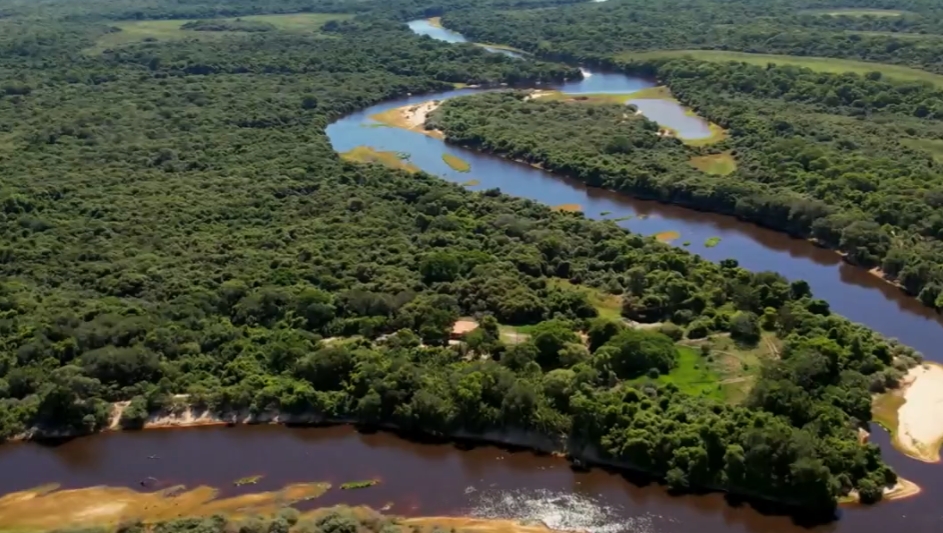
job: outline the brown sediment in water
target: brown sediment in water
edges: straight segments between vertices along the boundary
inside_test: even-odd
[[[890,501],[903,499],[918,495],[921,491],[921,489],[917,484],[903,478],[899,478],[897,484],[893,487],[886,488],[884,494],[884,500]]]
[[[196,518],[220,515],[234,522],[251,517],[271,517],[285,507],[320,496],[331,487],[326,483],[291,484],[280,490],[220,498],[216,489],[206,486],[185,490],[181,487],[175,487],[152,493],[139,492],[129,488],[109,487],[93,487],[70,490],[56,490],[56,486],[46,486],[10,494],[0,497],[0,523],[5,531],[52,531],[67,525],[71,528],[108,528],[135,522],[153,524],[181,518]],[[458,533],[546,533],[553,530],[542,524],[525,524],[511,520],[498,520],[461,517],[427,517],[398,520],[393,523],[403,526],[402,531],[428,531],[445,529]],[[348,509],[359,516],[380,517],[377,512],[364,506]],[[314,518],[332,509],[318,508],[303,513],[302,518]]]
[[[921,493],[921,488],[915,483],[909,480],[903,478],[899,478],[895,485],[883,488],[883,501],[887,502],[909,498],[917,495]],[[857,491],[854,491],[839,499],[840,505],[847,506],[861,505]]]
[[[70,490],[51,490],[47,487],[13,493],[0,497],[0,522],[4,529],[19,531],[37,531],[57,529],[67,524],[71,528],[112,526],[131,521],[152,523],[185,517],[200,517],[221,514],[236,517],[254,515],[270,516],[285,506],[322,496],[331,486],[327,483],[301,483],[289,485],[279,490],[249,494],[217,499],[218,491],[212,487],[202,486],[187,490],[180,486],[148,493],[117,487],[94,487]]]

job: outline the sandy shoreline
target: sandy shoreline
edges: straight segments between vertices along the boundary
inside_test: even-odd
[[[893,434],[893,441],[906,455],[922,461],[933,463],[940,462],[940,447],[943,442],[943,366],[926,363],[910,370],[904,379],[901,390],[893,393],[900,396],[903,401],[897,411],[897,428],[889,428]]]
[[[150,416],[139,429],[143,430],[172,429],[209,426],[264,424],[288,424],[307,425],[330,424],[356,424],[355,420],[326,419],[322,416],[311,414],[296,415],[271,411],[253,414],[247,411],[219,413],[207,409],[197,410],[180,402],[175,408],[167,412]],[[455,439],[521,447],[538,452],[576,458],[584,464],[630,470],[635,470],[631,466],[604,458],[593,448],[570,449],[569,443],[528,432],[512,430],[508,431],[489,431],[482,434],[462,432],[450,435]],[[884,498],[888,501],[907,498],[921,493],[920,486],[900,477],[896,486],[884,488]],[[120,420],[122,414],[130,402],[114,403],[110,423],[102,432],[123,431]],[[72,437],[77,435],[34,430],[13,439],[23,441],[38,438]],[[855,493],[846,498],[841,498],[842,503],[854,503],[857,499]],[[185,399],[187,395],[178,395],[174,398],[179,402]],[[382,426],[387,429],[396,430],[394,426]],[[938,368],[943,376],[943,367]],[[711,490],[719,489],[707,487]]]
[[[445,135],[441,130],[430,130],[425,128],[425,123],[429,114],[441,105],[441,100],[431,100],[419,104],[403,106],[372,115],[369,118],[388,126],[400,128],[421,133],[439,139],[444,139]]]

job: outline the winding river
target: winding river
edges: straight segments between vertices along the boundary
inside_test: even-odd
[[[138,487],[139,480],[153,476],[156,489],[182,484],[222,487],[222,496],[274,489],[291,482],[330,481],[334,483],[378,477],[382,484],[360,491],[333,491],[304,505],[365,504],[403,515],[469,514],[473,516],[544,520],[550,527],[601,533],[797,533],[801,531],[856,533],[901,530],[916,533],[943,531],[943,508],[936,503],[943,492],[943,467],[910,460],[891,448],[887,434],[876,428],[872,435],[897,473],[923,487],[919,496],[869,507],[843,507],[838,521],[809,528],[794,519],[726,500],[721,494],[671,496],[663,487],[600,470],[574,473],[562,459],[483,446],[470,449],[449,444],[424,444],[403,440],[389,434],[360,434],[350,428],[292,428],[276,426],[241,426],[108,433],[54,444],[22,443],[0,446],[0,494],[55,482],[67,488],[107,485]],[[530,167],[464,150],[422,134],[372,125],[371,115],[396,107],[473,93],[467,89],[383,103],[341,119],[326,130],[337,152],[363,145],[410,154],[410,162],[426,171],[461,184],[474,177],[482,188],[500,187],[504,192],[552,205],[579,204],[588,218],[634,217],[618,224],[642,235],[677,230],[691,251],[714,261],[733,257],[750,270],[771,270],[808,281],[818,296],[828,300],[835,311],[922,350],[930,360],[943,360],[936,347],[943,346],[943,323],[937,315],[874,276],[842,262],[835,253],[735,219],[649,202],[585,186]],[[562,85],[559,89],[571,93],[629,92],[651,86],[651,82],[617,74],[593,72],[582,81]],[[471,173],[454,172],[441,158],[444,153],[456,155],[471,163]],[[250,475],[265,475],[257,486],[235,487],[232,481]],[[709,236],[722,238],[718,247],[704,246]]]
[[[473,94],[475,89],[460,89],[382,103],[345,117],[327,127],[327,133],[335,150],[341,152],[364,145],[380,150],[408,153],[411,163],[425,171],[456,183],[479,182],[473,191],[496,187],[508,194],[531,199],[552,206],[577,203],[588,218],[601,219],[633,218],[616,223],[632,231],[646,235],[675,230],[681,235],[673,244],[691,243],[686,249],[712,261],[732,258],[751,271],[775,271],[793,280],[802,279],[808,281],[816,296],[828,301],[834,311],[890,337],[897,338],[920,351],[930,360],[943,362],[943,317],[873,274],[846,263],[834,252],[795,238],[723,215],[717,215],[630,197],[626,195],[595,188],[524,165],[457,147],[417,132],[381,127],[369,116],[403,106]],[[586,79],[543,89],[556,89],[569,94],[628,93],[654,86],[652,81],[616,73],[583,71]],[[677,104],[659,101],[659,105],[643,108],[649,118],[676,129],[692,127],[676,120],[691,120]],[[415,32],[449,42],[469,42],[456,32],[430,25],[427,21],[414,21],[408,24]],[[471,172],[464,173],[453,170],[442,160],[442,154],[452,154],[471,163]],[[720,244],[708,248],[706,240],[719,236]]]

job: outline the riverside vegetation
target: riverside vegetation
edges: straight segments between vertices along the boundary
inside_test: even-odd
[[[725,127],[729,137],[696,156],[730,153],[723,175],[694,175],[671,163],[671,171],[641,178],[642,171],[623,164],[607,169],[606,185],[646,197],[732,215],[818,242],[842,252],[852,262],[877,271],[932,308],[943,309],[943,181],[939,163],[943,134],[943,95],[938,76],[912,68],[919,76],[895,77],[902,65],[937,70],[941,41],[930,39],[942,20],[938,11],[925,1],[908,2],[906,13],[892,17],[856,16],[823,16],[802,11],[813,4],[795,0],[771,2],[739,1],[733,6],[705,0],[680,9],[677,2],[627,2],[573,5],[551,10],[514,11],[502,16],[479,9],[445,14],[442,22],[474,39],[508,43],[544,58],[586,61],[638,75],[653,76],[669,86],[673,95],[706,119]],[[584,155],[546,142],[547,133],[527,130],[538,117],[519,117],[521,125],[509,124],[517,151],[529,158],[576,161]],[[670,144],[661,142],[653,154],[648,146],[633,153],[633,161],[665,160]],[[846,74],[846,64],[832,59],[803,60],[816,55],[892,62],[896,64],[862,63]],[[586,146],[611,119],[611,112],[600,112],[600,123],[575,136]],[[748,62],[730,62],[750,56],[728,50],[800,55],[794,57],[762,55]],[[489,128],[489,142],[510,138]],[[869,7],[866,0],[843,2],[844,7]],[[601,141],[595,151],[611,151],[615,147]],[[692,48],[724,48],[720,51],[685,51]],[[817,10],[840,4],[815,2]],[[569,125],[560,122],[557,129],[570,131]]]
[[[131,400],[121,420],[129,428],[174,405],[176,394],[216,412],[279,410],[441,435],[527,434],[598,454],[606,461],[659,475],[675,488],[710,487],[827,511],[852,489],[866,502],[878,501],[897,475],[882,462],[878,447],[857,441],[857,426],[870,419],[870,392],[893,386],[918,355],[836,315],[800,281],[789,283],[777,273],[749,273],[730,260],[715,264],[604,222],[502,195],[498,190],[472,192],[429,175],[343,161],[330,147],[323,129],[332,119],[384,99],[451,88],[454,83],[485,84],[556,81],[581,75],[575,68],[529,59],[512,59],[468,45],[450,45],[414,36],[383,7],[357,2],[358,19],[326,22],[317,33],[262,31],[217,39],[133,43],[102,54],[85,54],[113,19],[242,16],[259,10],[255,3],[185,4],[130,0],[104,3],[12,3],[0,23],[0,174],[0,217],[0,438],[13,438],[30,430],[78,434],[105,428],[112,402]],[[747,345],[759,342],[765,329],[783,340],[779,359],[768,360],[748,396],[735,404],[657,381],[680,365],[678,340],[721,333]],[[620,319],[602,318],[582,285],[617,301],[621,316],[642,323],[665,323],[656,331],[628,328]],[[481,326],[456,347],[448,344],[452,324],[461,316],[478,316]],[[530,339],[510,345],[502,342],[498,325],[529,326]],[[681,149],[668,147],[652,156],[671,159]],[[325,2],[325,12],[341,11],[342,3]],[[522,0],[493,6],[534,6]]]

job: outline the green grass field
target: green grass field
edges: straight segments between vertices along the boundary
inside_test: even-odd
[[[708,174],[714,175],[725,176],[734,172],[737,168],[736,160],[730,152],[723,152],[723,153],[692,157],[689,162],[695,168]]]
[[[101,53],[106,50],[131,44],[154,40],[159,42],[188,39],[205,40],[213,40],[236,36],[246,36],[251,34],[245,32],[211,31],[200,31],[184,30],[180,27],[194,19],[175,19],[173,20],[157,20],[117,22],[111,25],[121,30],[120,31],[104,35],[97,40],[94,46],[84,50],[89,54]],[[257,15],[241,17],[241,20],[267,22],[282,31],[317,31],[327,20],[344,20],[352,15],[337,14],[302,13],[301,14]]]
[[[706,361],[701,355],[698,349],[685,346],[678,346],[678,365],[668,374],[662,374],[654,381],[662,385],[672,383],[685,393],[696,396],[705,396],[720,401],[726,400],[721,384],[721,376],[711,369]],[[635,380],[636,383],[642,384],[653,381],[648,377]]]
[[[622,298],[618,295],[606,294],[602,291],[593,287],[572,284],[569,280],[558,278],[548,278],[549,285],[563,289],[581,291],[586,292],[588,301],[597,311],[601,317],[613,320],[621,320]]]
[[[804,14],[829,16],[838,16],[861,17],[869,16],[874,17],[899,17],[910,12],[898,10],[872,9],[846,8],[832,8],[830,9],[813,9],[800,11]]]
[[[781,342],[774,333],[763,333],[761,340],[754,346],[740,345],[727,335],[715,335],[706,339],[690,340],[683,341],[682,344],[689,349],[696,351],[702,366],[712,375],[716,376],[715,386],[719,397],[730,403],[740,403],[746,399],[761,370],[763,361],[774,358],[778,358]],[[707,345],[711,354],[705,358],[700,355],[701,345]],[[697,384],[703,389],[707,385]]]
[[[905,81],[917,81],[928,82],[943,88],[943,76],[912,68],[888,64],[830,58],[748,53],[714,50],[667,50],[647,52],[624,52],[616,55],[616,59],[626,61],[634,59],[689,57],[703,61],[718,62],[738,61],[763,66],[772,63],[780,65],[791,65],[803,67],[819,72],[840,73],[851,72],[863,75],[869,72],[877,71],[890,78]]]
[[[901,144],[910,148],[923,151],[929,153],[938,162],[943,163],[943,140],[933,139],[919,139],[905,138],[900,140]]]

